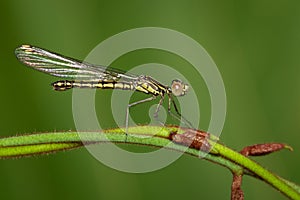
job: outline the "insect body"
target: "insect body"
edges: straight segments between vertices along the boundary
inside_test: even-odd
[[[153,100],[158,96],[161,97],[158,105],[154,114],[155,118],[157,116],[166,94],[169,98],[168,111],[173,116],[179,120],[183,118],[185,123],[189,126],[192,127],[190,123],[181,116],[173,99],[173,96],[184,96],[188,90],[188,85],[178,80],[173,80],[171,87],[162,84],[156,80],[149,76],[128,74],[121,70],[103,66],[95,65],[57,54],[44,49],[28,45],[22,45],[15,50],[16,57],[24,64],[36,70],[58,77],[65,79],[52,83],[54,90],[63,91],[74,88],[88,88],[111,89],[132,90],[152,95],[151,97],[129,104],[127,108],[126,117],[126,128],[128,125],[128,118],[129,108],[137,104]],[[173,114],[171,111],[171,104],[173,104],[177,115]]]

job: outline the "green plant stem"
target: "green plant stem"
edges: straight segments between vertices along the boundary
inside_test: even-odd
[[[216,143],[218,144],[215,144],[214,148],[219,150],[220,154],[220,155],[233,161],[241,166],[245,169],[247,169],[252,172],[259,177],[283,193],[287,196],[293,199],[300,199],[299,193],[293,189],[292,189],[290,185],[286,184],[287,183],[274,174],[267,170],[257,163],[250,159],[237,152],[236,152],[229,148],[223,145]]]
[[[299,186],[293,183],[283,179],[267,170],[249,158],[219,143],[216,136],[211,135],[207,140],[212,147],[211,151],[209,153],[193,148],[189,148],[183,145],[177,144],[170,141],[170,134],[176,132],[177,134],[181,134],[185,133],[186,129],[182,129],[175,126],[164,127],[154,126],[137,126],[128,128],[128,138],[124,133],[124,129],[118,128],[105,130],[98,132],[64,132],[42,133],[16,136],[0,139],[0,158],[22,157],[26,156],[49,153],[58,151],[67,150],[80,147],[84,145],[91,145],[97,143],[106,143],[109,141],[115,143],[120,143],[137,144],[158,147],[166,147],[170,149],[183,152],[191,155],[196,156],[223,166],[229,169],[235,174],[245,174],[263,180],[291,199],[300,199]]]

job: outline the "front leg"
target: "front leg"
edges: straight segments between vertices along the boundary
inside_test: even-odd
[[[169,100],[168,107],[168,112],[169,114],[180,122],[181,122],[182,119],[182,121],[185,125],[186,126],[189,128],[191,128],[195,129],[192,124],[192,123],[187,120],[184,116],[182,116],[178,109],[176,104],[172,96],[173,95],[168,95]],[[174,114],[171,110],[171,104],[173,104],[176,114]]]

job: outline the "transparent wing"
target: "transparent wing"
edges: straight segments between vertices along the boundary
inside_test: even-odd
[[[136,79],[136,76],[126,74],[120,70],[98,66],[87,63],[82,62],[75,59],[69,58],[40,48],[28,45],[22,45],[15,50],[15,54],[19,61],[32,68],[39,71],[55,76],[64,78],[81,79],[94,79],[119,80],[120,78],[131,79]]]

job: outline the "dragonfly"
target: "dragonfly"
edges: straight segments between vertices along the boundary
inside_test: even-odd
[[[151,95],[150,97],[128,104],[126,111],[126,133],[125,131],[127,137],[127,131],[129,120],[128,121],[130,108],[136,105],[153,100],[160,96],[160,99],[154,112],[154,118],[159,121],[158,118],[158,114],[161,107],[166,96],[168,97],[168,113],[176,119],[183,122],[187,127],[193,127],[191,123],[182,116],[174,100],[173,96],[177,97],[186,95],[190,86],[177,79],[173,80],[170,87],[161,83],[150,76],[129,74],[124,71],[118,69],[96,65],[58,54],[35,46],[27,45],[22,45],[15,49],[15,55],[19,61],[27,66],[50,75],[64,79],[52,83],[53,89],[57,91],[65,91],[74,88],[114,89],[127,90],[136,91]],[[176,114],[171,111],[171,107],[173,104]]]

